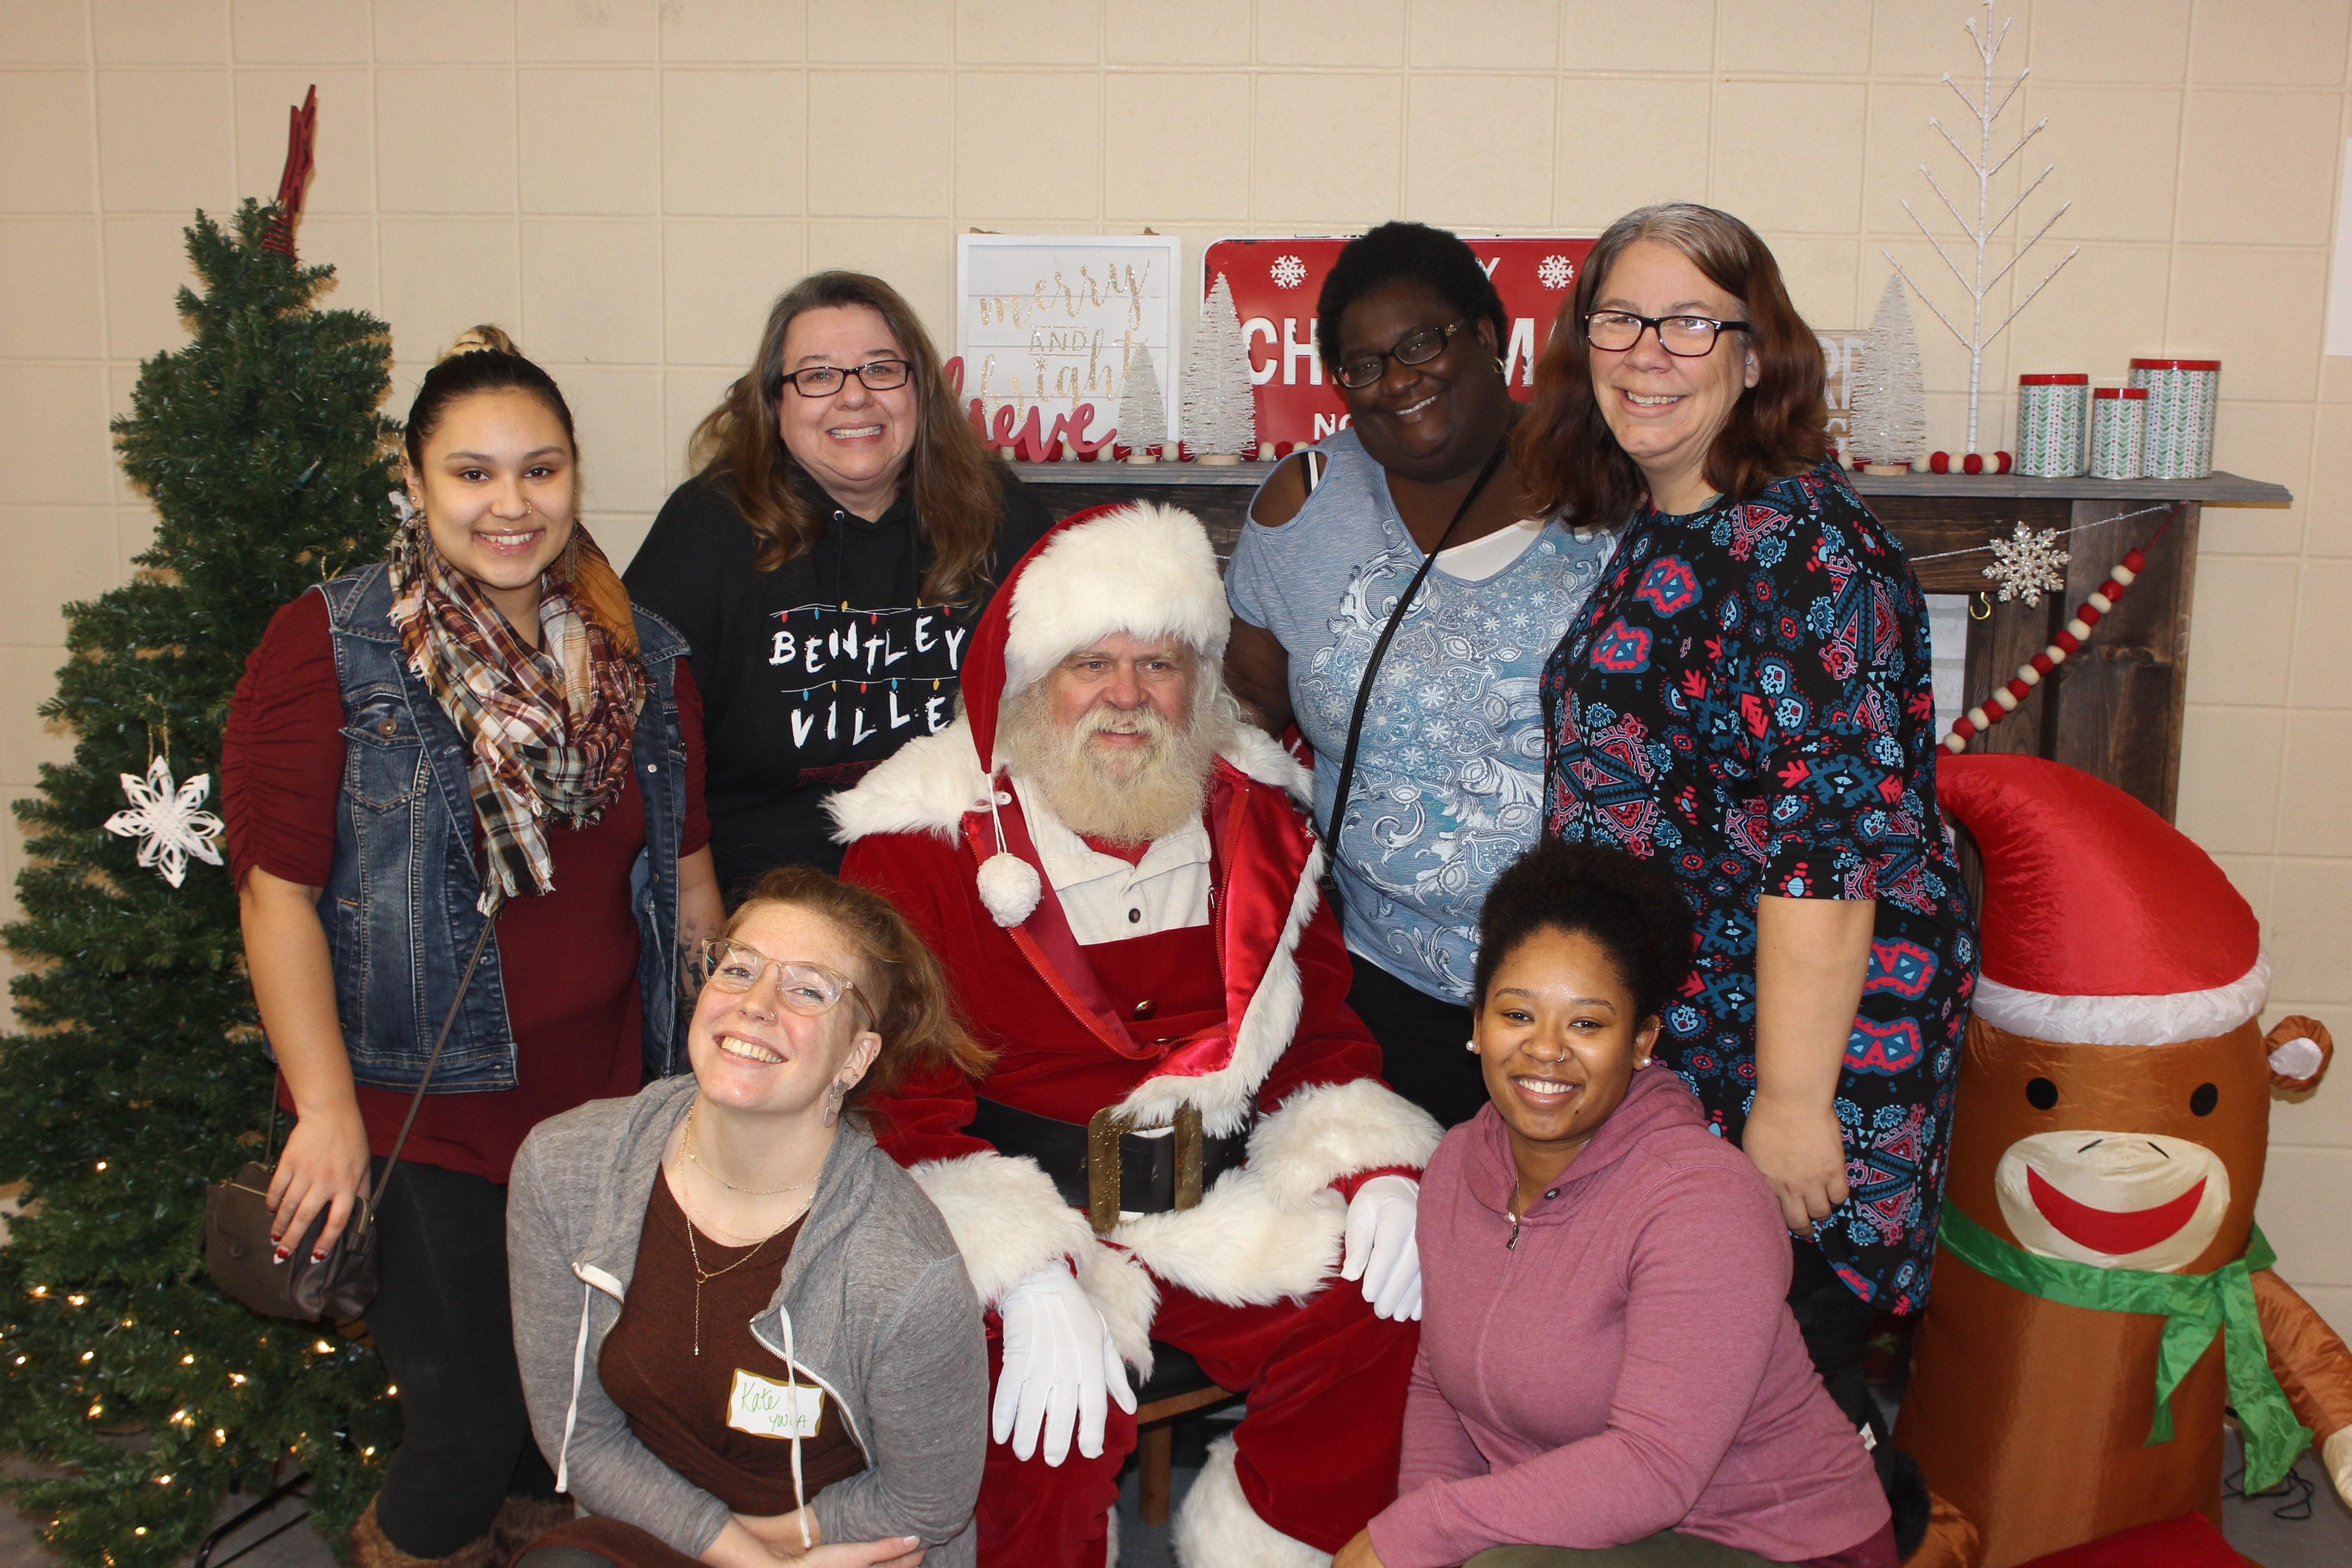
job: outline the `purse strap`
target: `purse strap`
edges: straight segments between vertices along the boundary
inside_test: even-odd
[[[1498,469],[1508,447],[1508,433],[1495,447],[1437,540],[1400,597],[1370,654],[1356,697],[1331,810],[1322,834],[1323,841],[1336,849],[1338,829],[1344,817],[1357,764],[1360,739],[1375,679],[1384,656],[1418,592],[1447,542]]]
[[[366,1200],[366,1211],[355,1223],[363,1226],[373,1219],[389,1185],[439,1058],[495,926],[496,908],[487,915],[461,977],[457,993],[436,1038],[397,1137],[387,1158],[385,1170]]]

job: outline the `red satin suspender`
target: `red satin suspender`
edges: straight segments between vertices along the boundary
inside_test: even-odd
[[[1211,794],[1212,871],[1211,921],[1224,984],[1226,1017],[1222,1027],[1205,1030],[1161,1055],[1161,1047],[1139,1042],[1103,989],[1074,933],[1050,883],[1044,883],[1039,905],[1025,922],[1007,931],[1040,978],[1106,1047],[1131,1060],[1161,1059],[1155,1076],[1202,1077],[1230,1065],[1240,1023],[1280,947],[1314,838],[1277,790],[1251,781],[1220,759]],[[1034,867],[1037,853],[1016,799],[1000,808],[1007,848]],[[966,814],[963,834],[975,868],[995,852],[993,826],[985,811]]]

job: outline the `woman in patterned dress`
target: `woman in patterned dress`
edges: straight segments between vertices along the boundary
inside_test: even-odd
[[[1925,604],[1900,547],[1827,458],[1822,355],[1761,240],[1736,217],[1681,204],[1631,213],[1603,235],[1538,366],[1536,404],[1517,434],[1520,466],[1537,500],[1597,520],[1626,520],[1602,583],[1547,666],[1547,833],[1663,859],[1696,913],[1694,977],[1666,1009],[1659,1053],[1693,1086],[1717,1131],[1741,1145],[1772,1186],[1795,1242],[1793,1305],[1832,1394],[1854,1419],[1876,1421],[1860,1375],[1860,1348],[1876,1310],[1916,1311],[1927,1300],[1958,1049],[1977,965],[1976,932],[1936,804],[1934,711]]]

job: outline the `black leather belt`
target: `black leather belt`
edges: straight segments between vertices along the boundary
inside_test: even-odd
[[[1248,1127],[1221,1137],[1203,1137],[1198,1110],[1188,1106],[1179,1110],[1171,1130],[1155,1136],[1138,1136],[1131,1123],[1110,1108],[1097,1112],[1089,1123],[1081,1124],[1030,1113],[983,1098],[978,1100],[968,1131],[1006,1154],[1034,1158],[1066,1202],[1087,1209],[1097,1234],[1109,1234],[1121,1214],[1157,1214],[1192,1207],[1220,1174],[1246,1162]]]

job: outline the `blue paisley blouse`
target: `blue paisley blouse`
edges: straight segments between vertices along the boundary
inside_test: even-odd
[[[1694,973],[1665,1010],[1659,1053],[1691,1084],[1717,1134],[1738,1141],[1755,1089],[1756,912],[1759,895],[1877,900],[1870,968],[1835,1097],[1853,1196],[1815,1230],[1829,1262],[1858,1297],[1900,1313],[1925,1307],[1948,1146],[1954,1082],[1979,952],[1954,854],[1937,813],[1935,718],[1925,603],[1901,549],[1831,462],[1770,484],[1759,496],[1674,517],[1647,505],[1628,523],[1600,586],[1548,664],[1542,682],[1550,752],[1546,787],[1546,831],[1664,860],[1696,914]]]

